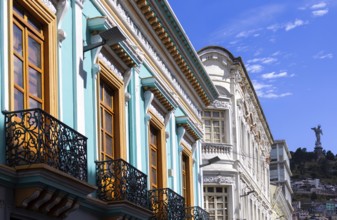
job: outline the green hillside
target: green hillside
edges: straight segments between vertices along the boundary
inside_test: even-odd
[[[293,174],[292,181],[302,180],[309,178],[316,179],[316,178],[321,180],[321,183],[335,185],[337,185],[337,160],[335,155],[330,151],[326,151],[328,152],[323,151],[323,157],[319,159],[314,152],[307,152],[307,148],[299,148],[294,152],[290,152],[292,157],[290,161],[291,170]]]

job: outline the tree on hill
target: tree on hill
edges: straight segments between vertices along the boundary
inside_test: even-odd
[[[335,157],[333,153],[329,150],[328,152],[327,150],[326,157],[327,160],[333,160],[331,161],[335,160]]]
[[[311,178],[315,179],[318,178],[325,182],[328,181],[333,184],[337,183],[337,176],[336,178],[337,170],[337,161],[334,155],[331,151],[324,152],[324,157],[319,158],[319,161],[315,152],[307,152],[307,148],[299,148],[294,152],[290,152],[292,157],[290,161],[290,167],[293,174],[293,179],[302,179]]]

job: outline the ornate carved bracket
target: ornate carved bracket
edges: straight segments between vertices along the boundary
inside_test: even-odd
[[[210,183],[227,184],[233,184],[234,182],[234,181],[233,177],[227,177],[219,175],[217,176],[204,176],[203,181],[205,183]]]

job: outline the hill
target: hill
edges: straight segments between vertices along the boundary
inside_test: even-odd
[[[320,179],[321,183],[328,184],[337,185],[337,159],[335,155],[330,151],[327,152],[323,151],[323,158],[317,158],[317,155],[313,152],[307,152],[307,148],[299,148],[294,152],[290,152],[292,157],[290,161],[290,167],[293,175],[292,178],[293,181],[306,179],[310,178],[315,179]]]

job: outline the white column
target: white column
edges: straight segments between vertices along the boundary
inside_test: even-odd
[[[0,43],[0,47],[1,51],[0,56],[0,67],[3,67],[0,69],[2,80],[1,78],[2,85],[0,85],[1,91],[0,90],[0,95],[2,103],[1,102],[2,109],[0,110],[9,110],[9,78],[7,72],[8,74],[8,56],[5,54],[8,54],[8,34],[7,34],[9,29],[8,26],[8,10],[6,10],[8,7],[7,0],[3,0],[5,1],[0,1],[0,15],[2,19],[0,21],[0,32],[2,41]]]
[[[85,98],[84,91],[84,84],[86,81],[83,69],[83,46],[82,23],[82,16],[83,0],[76,0],[73,4],[73,22],[74,26],[73,31],[73,44],[74,48],[73,55],[73,60],[74,68],[73,66],[74,80],[75,85],[74,89],[74,93],[75,97],[74,98],[75,104],[74,119],[75,127],[80,133],[85,134],[85,109],[84,96]]]

